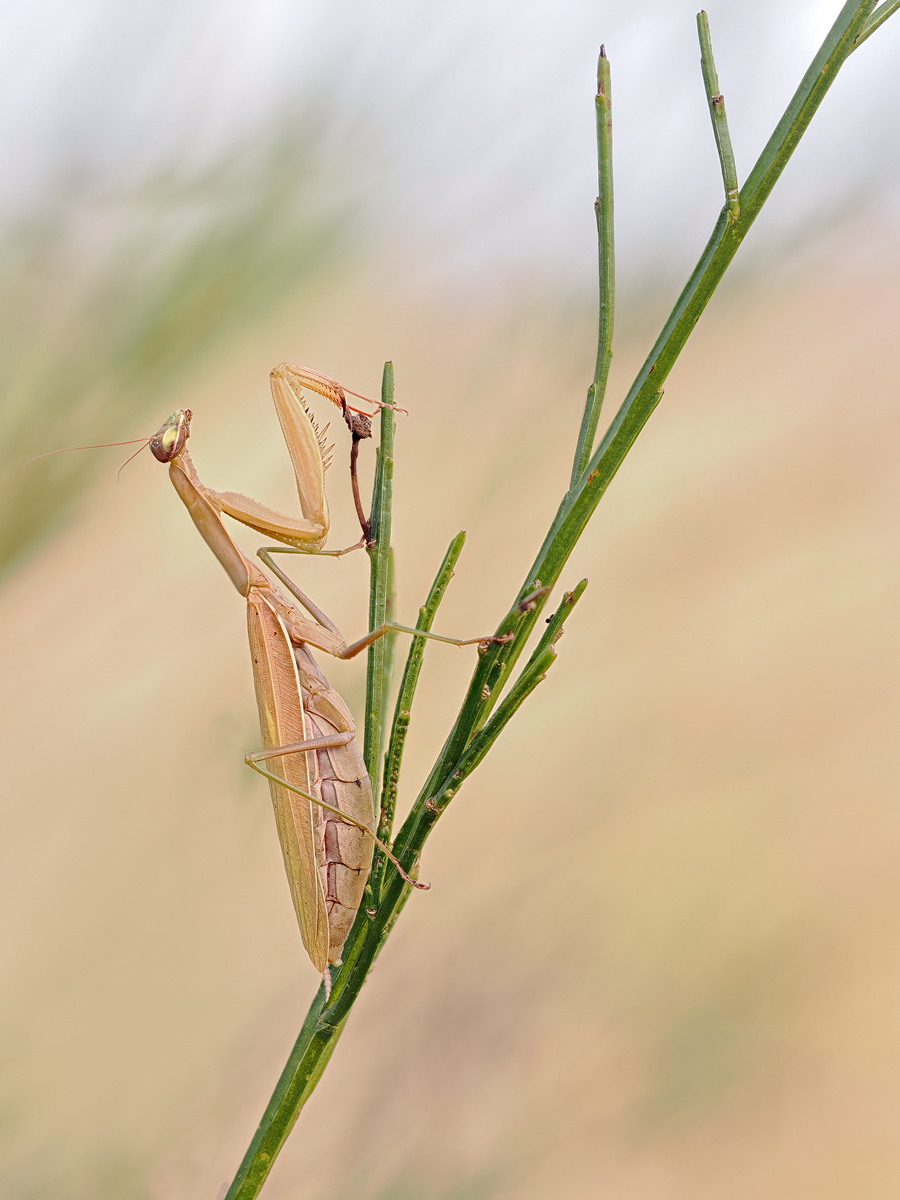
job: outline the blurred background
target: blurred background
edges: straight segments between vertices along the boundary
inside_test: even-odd
[[[694,7],[679,0],[457,0],[457,4],[173,0],[17,0],[0,14],[0,141],[6,166],[0,206],[0,518],[3,757],[0,1195],[31,1200],[213,1200],[242,1157],[318,982],[299,945],[265,787],[241,762],[258,737],[242,605],[197,537],[159,465],[144,453],[116,480],[124,448],[22,461],[57,447],[146,436],[178,405],[195,410],[193,453],[203,480],[291,508],[292,479],[268,395],[267,370],[283,359],[308,364],[371,396],[390,357],[404,408],[397,439],[395,535],[400,619],[411,622],[452,534],[470,535],[438,628],[467,637],[493,628],[525,574],[565,488],[595,345],[593,78],[601,41],[612,60],[620,313],[607,408],[612,415],[703,245],[723,201],[698,64]],[[422,863],[433,890],[411,900],[264,1195],[321,1200],[830,1198],[896,1196],[900,1185],[900,763],[897,759],[900,435],[893,352],[900,288],[897,17],[850,59],[668,383],[666,397],[608,493],[562,582],[592,581],[567,628],[556,667],[441,822]],[[840,6],[836,0],[712,4],[708,11],[742,179],[748,172]],[[407,753],[401,804],[411,801],[456,709],[472,659],[441,646],[430,648]],[[368,566],[361,557],[297,564],[303,585],[350,636],[365,628]],[[331,485],[333,546],[354,541],[339,429]],[[360,714],[364,666],[325,662],[326,673]]]

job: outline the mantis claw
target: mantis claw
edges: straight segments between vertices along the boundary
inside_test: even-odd
[[[523,615],[534,610],[538,601],[548,594],[552,590],[548,587],[538,587],[538,588],[520,600],[517,605],[517,611]]]
[[[502,635],[492,635],[479,640],[478,643],[478,654],[484,654],[493,645],[501,645],[514,640],[515,634],[510,632]]]

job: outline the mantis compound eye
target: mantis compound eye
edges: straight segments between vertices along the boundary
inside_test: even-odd
[[[149,445],[152,453],[157,460],[164,463],[171,462],[183,449],[189,435],[192,416],[191,410],[181,409],[172,414],[161,426],[150,440]]]

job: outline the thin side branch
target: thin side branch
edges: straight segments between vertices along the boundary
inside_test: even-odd
[[[854,51],[869,37],[890,17],[900,8],[900,0],[888,0],[873,11],[853,46]]]
[[[385,840],[390,839],[396,803],[401,762],[415,694],[424,656],[426,638],[414,636],[410,645],[396,704],[385,763],[378,828],[379,836]],[[420,610],[416,628],[424,632],[430,631],[438,608],[451,579],[465,541],[464,530],[452,540],[430,590],[425,604]],[[378,861],[372,868],[373,877],[378,878]]]
[[[599,279],[599,314],[598,345],[594,377],[587,395],[574,458],[570,486],[574,486],[583,473],[592,452],[611,363],[615,302],[614,226],[611,101],[611,75],[605,47],[601,46],[598,68],[595,108],[598,173],[598,194],[595,204],[598,241]]]
[[[720,92],[718,78],[714,60],[707,14],[703,10],[696,15],[701,52],[701,66],[724,185],[727,209],[733,221],[737,221],[740,215],[739,187],[734,157],[724,104],[724,97]]]
[[[471,741],[458,767],[431,803],[436,811],[441,812],[465,780],[480,763],[496,741],[505,726],[546,675],[556,658],[556,645],[563,633],[563,625],[586,588],[588,580],[582,579],[572,592],[565,592],[557,610],[547,622],[547,628],[527,663],[487,724]]]
[[[538,578],[546,587],[555,585],[564,566],[606,490],[662,396],[662,386],[714,292],[842,66],[874,6],[874,0],[848,0],[814,58],[741,191],[741,221],[734,223],[724,208],[698,262],[650,352],[578,483],[566,494],[519,593],[520,599]],[[540,606],[516,630],[515,641],[490,648],[479,662],[450,741],[464,744],[484,723],[499,690],[507,680],[539,615]],[[504,621],[498,631],[507,632]]]
[[[546,588],[553,587],[607,487],[662,396],[663,383],[756,216],[761,209],[846,58],[868,31],[876,0],[847,0],[740,193],[741,217],[737,224],[725,208],[716,224],[706,248],[611,425],[579,477],[566,493],[525,582],[497,632],[515,634],[511,642],[492,645],[481,655],[453,730],[392,848],[406,871],[410,871],[439,815],[434,802],[435,788],[478,757],[483,740],[488,741],[518,696],[533,689],[552,659],[553,645],[540,645],[491,720],[489,716],[540,614]],[[303,1104],[317,1083],[379,951],[390,932],[411,890],[396,873],[392,873],[373,907],[360,910],[343,949],[343,964],[336,970],[328,1007],[321,986],[258,1130],[227,1195],[227,1200],[251,1200],[256,1197]],[[899,6],[892,1],[874,14],[879,24]],[[367,692],[367,728],[373,708]]]
[[[386,624],[390,627],[382,639],[384,643],[384,652],[382,660],[382,682],[378,750],[375,766],[376,773],[384,759],[385,746],[390,722],[390,694],[396,656],[398,626],[395,622],[396,612],[395,557],[393,547],[388,547],[388,556],[385,614]],[[374,784],[377,795],[377,779]]]
[[[370,522],[370,541],[367,549],[370,559],[370,584],[369,629],[373,630],[385,624],[391,583],[390,554],[393,471],[393,449],[395,422],[393,409],[394,393],[393,364],[389,362],[384,365],[380,422],[380,442],[377,453]],[[379,763],[383,742],[384,695],[391,683],[385,676],[385,668],[392,660],[392,652],[387,644],[390,634],[373,643],[368,650],[367,667],[365,726],[363,752],[364,760],[372,785],[376,814],[379,808],[378,783],[380,776]]]

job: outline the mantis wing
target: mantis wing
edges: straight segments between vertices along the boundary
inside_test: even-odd
[[[274,748],[306,739],[306,724],[293,650],[281,622],[257,590],[253,588],[248,597],[248,630],[262,737],[265,748]],[[327,966],[329,952],[329,925],[316,854],[315,816],[310,801],[270,780],[270,787],[280,844],[303,943],[317,971],[324,972]],[[273,760],[272,772],[308,794],[316,782],[311,776],[315,754],[302,751]]]

